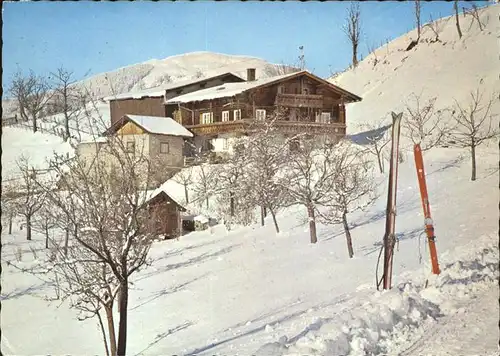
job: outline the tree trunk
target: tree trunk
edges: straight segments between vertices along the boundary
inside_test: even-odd
[[[457,31],[460,39],[462,38],[462,34],[459,21],[458,6],[458,0],[455,0],[454,3],[455,16],[456,22]]]
[[[31,216],[29,213],[26,217],[26,234],[27,240],[31,240],[32,238],[31,220]]]
[[[280,233],[280,231],[277,221],[275,213],[273,209],[269,209],[272,216],[274,225],[276,230],[276,233]]]
[[[112,302],[109,306],[105,306],[105,310],[107,319],[108,327],[109,341],[110,343],[111,355],[115,356],[117,351],[116,338],[115,328],[114,324],[114,320],[112,310]]]
[[[421,23],[420,19],[421,11],[421,7],[420,0],[415,0],[415,11],[417,26],[417,42],[419,42],[421,34]]]
[[[64,251],[64,255],[67,256],[68,252],[69,236],[69,228],[66,228],[65,231],[65,236]]]
[[[48,225],[46,225],[45,228],[45,248],[48,249],[49,247],[49,234]]]
[[[474,143],[473,143],[471,147],[472,168],[472,171],[471,180],[474,181],[476,180],[476,147]]]
[[[119,301],[120,311],[119,330],[118,334],[117,353],[118,356],[126,356],[127,331],[127,327],[128,305],[128,280],[120,282],[120,296]]]
[[[235,213],[235,204],[234,191],[231,190],[230,193],[230,216],[233,217],[234,217]]]
[[[189,197],[187,185],[184,185],[184,189],[185,197],[186,204],[189,204]]]
[[[310,205],[307,208],[309,220],[310,238],[310,242],[314,244],[315,243],[317,243],[317,237],[316,226],[315,215],[314,206]]]
[[[33,116],[32,118],[32,122],[33,132],[37,132],[38,128],[37,125],[37,121],[36,116]]]
[[[347,219],[347,213],[345,210],[342,216],[343,225],[346,237],[347,244],[349,256],[351,258],[354,256],[352,242],[352,240],[348,224]]]
[[[12,213],[9,214],[8,230],[8,232],[9,236],[10,235],[12,234],[12,230],[13,218]]]
[[[382,153],[378,153],[377,156],[378,164],[380,172],[380,173],[384,173],[383,164],[381,154]]]
[[[67,112],[69,109],[68,110],[66,103],[65,105],[65,134],[64,141],[66,141],[68,140],[70,136],[70,132],[69,119]]]
[[[209,209],[209,199],[207,196],[206,201],[206,208]]]
[[[358,63],[357,54],[357,43],[353,43],[352,49],[353,51],[353,55],[352,59],[353,67],[357,67]]]
[[[264,226],[265,224],[265,209],[262,205],[261,207],[261,226]]]
[[[96,314],[98,318],[100,328],[103,339],[104,346],[105,350],[106,356],[110,356],[110,354],[107,339],[105,330],[104,326],[100,312],[97,312]]]

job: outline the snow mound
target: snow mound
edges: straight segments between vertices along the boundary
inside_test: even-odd
[[[437,320],[447,314],[460,312],[460,308],[454,308],[453,305],[471,293],[476,295],[498,283],[498,261],[499,257],[498,242],[495,235],[485,235],[468,245],[455,249],[451,263],[444,259],[441,274],[426,281],[421,279],[421,274],[414,272],[414,278],[387,291],[376,292],[359,308],[345,312],[335,317],[323,317],[316,320],[288,343],[278,342],[267,343],[257,350],[256,355],[278,355],[282,356],[317,355],[343,355],[392,354],[403,351],[408,347],[408,343],[424,331],[424,327],[430,324],[435,324]]]

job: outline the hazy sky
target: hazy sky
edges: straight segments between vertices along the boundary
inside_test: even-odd
[[[35,2],[3,3],[3,84],[9,83],[16,69],[26,70],[31,69],[40,74],[46,74],[60,66],[73,70],[77,77],[81,78],[87,73],[94,74],[145,61],[153,58],[160,59],[173,55],[194,51],[210,51],[259,57],[272,62],[295,62],[299,54],[298,47],[303,44],[307,68],[324,77],[349,65],[351,56],[349,44],[341,29],[349,3],[341,2],[186,2],[71,2]],[[394,38],[414,28],[413,2],[386,2],[361,2],[363,38],[360,49],[364,55],[369,44],[378,46],[388,38]],[[453,2],[435,1],[430,3],[422,2],[422,21],[427,22],[431,13],[434,18],[452,14]]]

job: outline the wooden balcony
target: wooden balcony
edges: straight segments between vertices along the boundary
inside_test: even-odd
[[[308,133],[314,135],[328,135],[345,136],[346,125],[342,123],[323,123],[300,121],[287,121],[277,120],[273,123],[280,131],[286,134]],[[186,127],[192,131],[196,135],[210,136],[225,133],[242,133],[251,132],[259,129],[259,126],[263,125],[264,122],[251,119],[244,119],[242,120],[223,122],[218,122],[210,124],[191,125]]]
[[[302,108],[314,108],[319,109],[323,108],[323,96],[319,95],[314,95],[292,94],[282,94],[278,93],[276,97],[275,104],[277,106],[291,107]]]

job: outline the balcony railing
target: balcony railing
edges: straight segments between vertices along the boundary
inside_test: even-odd
[[[261,121],[250,119],[245,119],[241,120],[224,122],[217,122],[209,124],[191,125],[186,127],[197,135],[215,135],[225,133],[241,133],[254,131],[259,129],[260,126],[269,121]],[[284,133],[298,133],[303,132],[313,134],[322,134],[345,135],[345,124],[341,123],[324,123],[300,121],[287,121],[277,120],[272,124]]]
[[[303,107],[316,108],[321,109],[323,106],[323,96],[319,95],[290,94],[284,94],[278,93],[275,101],[275,105],[279,106],[290,107],[295,107],[299,108]]]

